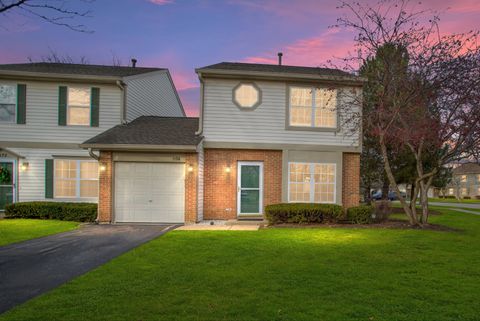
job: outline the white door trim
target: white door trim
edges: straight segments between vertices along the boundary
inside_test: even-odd
[[[0,158],[0,162],[10,163],[11,161],[12,165],[12,171],[13,169],[12,178],[12,186],[13,192],[12,199],[12,203],[16,203],[17,201],[17,181],[18,169],[17,160],[13,158]]]
[[[263,174],[263,162],[247,161],[239,161],[237,164],[237,216],[254,215],[263,215],[263,179],[264,181]],[[241,190],[242,192],[241,183],[241,169],[243,165],[258,165],[260,170],[259,175],[259,213],[241,213]]]

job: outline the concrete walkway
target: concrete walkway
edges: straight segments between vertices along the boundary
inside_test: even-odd
[[[197,224],[193,224],[191,225],[187,225],[179,227],[175,230],[190,230],[188,231],[197,230],[226,230],[247,231],[254,231],[259,229],[261,225],[213,225]]]
[[[59,286],[64,283],[99,266],[124,253],[171,230],[177,226],[169,225],[152,225],[148,226],[134,225],[85,225],[76,230],[35,239],[0,247],[0,314],[19,304]]]
[[[461,212],[477,215],[480,215],[480,211],[475,211],[459,208],[448,208],[448,209]]]
[[[479,209],[480,211],[480,203],[476,204],[477,203],[451,203],[433,202],[429,202],[429,205],[433,206],[437,206],[453,208],[462,208]]]

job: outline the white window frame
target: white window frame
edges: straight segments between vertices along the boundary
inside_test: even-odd
[[[75,159],[59,158],[54,160],[53,179],[54,191],[53,196],[54,194],[54,199],[76,199],[89,200],[87,199],[97,200],[99,193],[99,184],[98,189],[97,197],[81,197],[81,181],[95,181],[99,182],[99,173],[97,173],[97,179],[81,179],[81,162],[85,162],[98,163],[98,162],[94,160],[84,159]],[[69,180],[76,181],[75,188],[76,188],[76,192],[75,196],[56,196],[56,179],[55,175],[56,171],[57,161],[76,161],[76,179],[61,179],[64,180]]]
[[[67,86],[66,108],[66,126],[70,126],[91,127],[91,114],[92,102],[91,104],[92,96],[92,91],[91,87],[79,86]],[[71,87],[73,89],[88,89],[89,93],[90,101],[88,109],[89,111],[88,116],[89,114],[89,119],[87,123],[88,124],[73,124],[69,123],[70,115],[70,105],[69,101],[70,91]],[[87,107],[83,107],[72,105],[72,107],[83,108],[87,109]]]
[[[14,88],[15,94],[15,106],[14,111],[15,109],[15,114],[12,121],[0,121],[1,124],[13,124],[17,122],[18,106],[18,86],[17,84],[7,83],[0,83],[0,85],[5,86],[10,86]]]
[[[324,163],[302,162],[288,162],[288,184],[287,188],[288,200],[289,203],[294,202],[290,200],[290,182],[291,184],[290,177],[290,164],[309,165],[310,175],[312,177],[310,180],[310,202],[302,202],[294,201],[297,203],[305,203],[328,204],[336,204],[337,196],[337,163]],[[333,202],[315,202],[315,180],[313,179],[314,175],[314,165],[334,165],[334,171],[333,194]]]
[[[467,182],[467,175],[461,175],[460,177],[460,181],[463,183]]]
[[[338,130],[338,90],[339,89],[335,88],[335,113],[334,111],[335,118],[335,122],[334,126],[315,126],[316,112],[317,107],[316,104],[316,89],[329,89],[326,87],[294,85],[290,85],[288,88],[288,103],[287,101],[288,107],[288,127],[295,128],[317,129]],[[291,92],[292,88],[310,89],[312,92],[311,121],[311,125],[296,125],[292,124],[291,119],[292,115]]]

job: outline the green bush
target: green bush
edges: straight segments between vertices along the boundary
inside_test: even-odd
[[[354,224],[368,224],[372,223],[375,219],[371,216],[374,212],[375,208],[373,206],[369,205],[359,205],[361,206],[352,207],[347,209],[347,220]]]
[[[453,199],[457,198],[453,195],[449,195],[445,196],[445,199]]]
[[[47,219],[52,219],[69,221],[88,222],[94,222],[97,216],[97,204],[91,203],[76,203],[54,202],[37,202],[23,202],[10,204],[5,207],[5,218],[24,218]]]
[[[477,199],[480,200],[480,195],[478,195],[474,197]]]
[[[463,199],[468,200],[472,198],[469,196],[464,196]]]
[[[343,209],[341,206],[333,204],[323,204],[301,203],[283,203],[281,204],[275,204],[266,206],[265,211],[265,215],[270,224],[287,223],[334,223],[343,217]]]

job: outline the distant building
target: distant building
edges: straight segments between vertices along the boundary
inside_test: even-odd
[[[476,163],[467,163],[459,165],[452,170],[452,179],[451,181],[440,195],[444,194],[448,196],[455,196],[459,198],[463,198],[467,196],[473,198],[480,197],[480,164]]]

